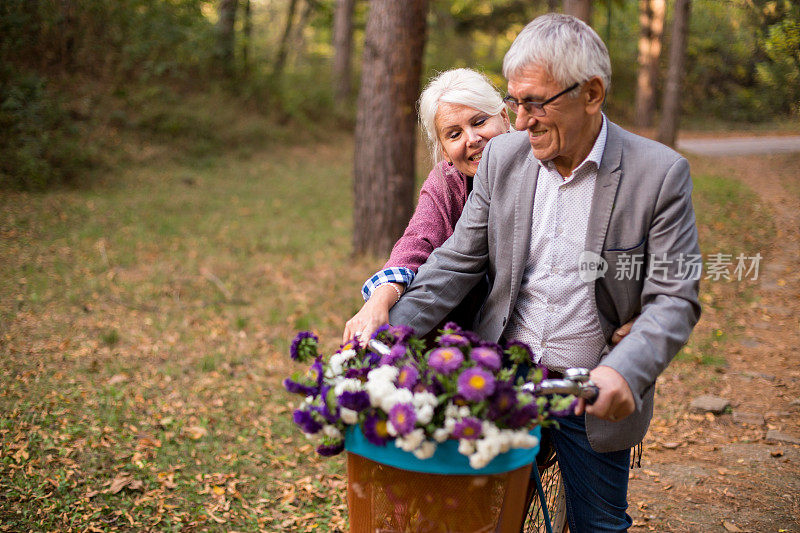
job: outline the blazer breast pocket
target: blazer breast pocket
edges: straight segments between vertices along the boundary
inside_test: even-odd
[[[610,248],[603,251],[603,258],[607,261],[608,267],[603,282],[613,300],[619,316],[622,322],[640,311],[641,303],[641,294],[644,280],[647,273],[646,244],[643,240],[634,246],[622,246]]]

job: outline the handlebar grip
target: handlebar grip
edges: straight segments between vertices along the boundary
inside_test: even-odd
[[[592,405],[596,401],[599,394],[599,389],[596,385],[590,384],[582,386],[580,396],[585,399],[588,404]]]

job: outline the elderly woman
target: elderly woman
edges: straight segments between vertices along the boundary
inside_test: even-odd
[[[453,232],[472,186],[472,179],[477,169],[484,147],[491,138],[510,130],[510,122],[502,97],[484,75],[469,69],[461,68],[443,72],[431,80],[419,99],[420,121],[427,137],[435,164],[421,190],[418,205],[403,235],[394,246],[390,257],[383,269],[367,280],[361,291],[366,302],[360,311],[346,323],[343,337],[345,341],[357,335],[367,339],[381,325],[387,323],[389,309],[398,301],[404,290],[433,250],[440,246]],[[472,317],[465,316],[476,310],[472,304],[485,294],[485,287],[479,286],[467,299],[464,305],[449,317],[470,328]]]

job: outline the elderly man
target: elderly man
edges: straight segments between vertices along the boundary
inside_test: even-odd
[[[625,131],[607,119],[601,109],[610,81],[610,60],[604,43],[590,27],[571,16],[551,14],[536,18],[521,32],[504,58],[503,71],[508,80],[507,106],[516,113],[516,132],[494,138],[485,149],[474,182],[474,187],[454,234],[429,259],[390,314],[390,323],[410,325],[420,332],[430,331],[487,272],[491,288],[474,329],[487,340],[517,339],[532,345],[541,363],[556,372],[575,366],[588,367],[601,393],[593,406],[578,405],[577,416],[559,418],[560,429],[551,433],[565,482],[571,531],[625,531],[632,523],[626,512],[628,468],[631,447],[642,441],[651,420],[655,380],[687,339],[700,314],[697,275],[686,275],[687,259],[699,257],[688,162],[669,148]],[[612,349],[608,347],[613,330],[641,312],[630,333]]]

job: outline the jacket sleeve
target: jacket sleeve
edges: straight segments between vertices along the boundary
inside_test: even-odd
[[[676,160],[667,171],[657,197],[651,225],[648,232],[643,288],[641,294],[641,314],[634,324],[631,331],[599,364],[613,368],[625,378],[633,393],[637,409],[641,409],[643,397],[672,359],[688,339],[701,313],[698,295],[700,273],[689,275],[681,271],[681,260],[700,254],[697,231],[691,197],[692,186],[688,162],[682,157]]]

